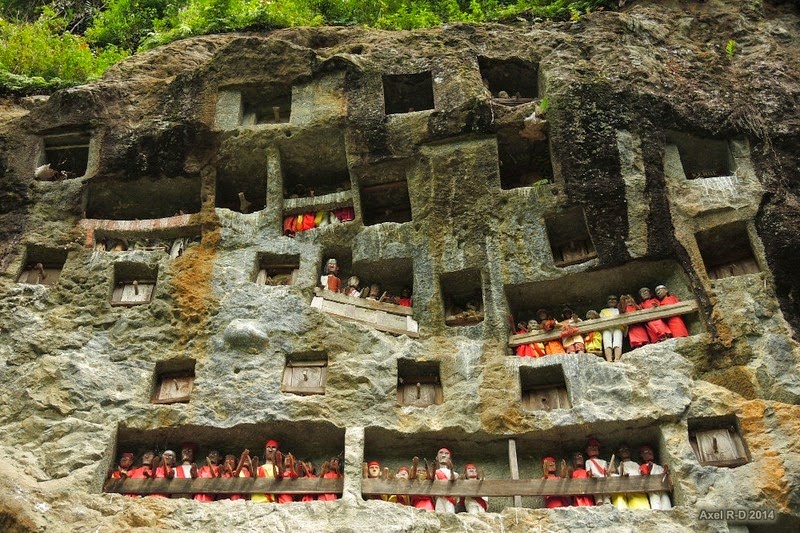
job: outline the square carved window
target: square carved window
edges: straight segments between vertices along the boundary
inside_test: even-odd
[[[702,466],[735,467],[749,462],[744,441],[738,429],[735,416],[706,419],[695,419],[689,421],[689,440],[698,461]]]
[[[287,357],[283,375],[281,391],[284,392],[303,395],[324,394],[328,370],[328,359],[326,354],[309,354],[307,355],[292,355]]]
[[[61,178],[72,178],[84,176],[88,167],[90,134],[86,132],[71,132],[45,136],[43,140],[44,148],[44,154],[40,160],[41,164],[49,164],[51,169],[61,173]]]
[[[497,59],[480,56],[478,60],[481,77],[485,86],[495,98],[502,98],[512,104],[529,102],[538,96],[538,64],[527,62],[516,59],[506,60]]]
[[[711,280],[757,273],[761,271],[753,253],[745,222],[736,222],[709,229],[696,234],[697,243],[708,275]]]
[[[521,403],[523,408],[530,411],[549,411],[555,409],[568,409],[572,407],[565,379],[561,365],[540,367],[520,367]]]
[[[434,97],[431,72],[426,71],[415,74],[383,75],[383,83],[385,114],[397,114],[425,110],[434,108]]]
[[[111,300],[112,306],[130,306],[147,304],[152,300],[155,290],[157,278],[157,269],[138,263],[116,263],[115,268],[115,280]]]
[[[697,179],[713,177],[729,176],[733,174],[735,169],[735,163],[727,140],[701,138],[689,134],[677,132],[668,132],[667,137],[668,142],[675,145],[678,149],[679,155],[686,179]]]
[[[459,271],[440,274],[440,287],[445,309],[445,325],[450,326],[468,326],[478,324],[484,320],[484,311],[482,287],[482,272],[477,269],[466,269]]]
[[[59,279],[64,265],[66,261],[67,254],[66,250],[35,247],[32,246],[27,249],[26,256],[25,265],[17,280],[20,283],[50,286],[56,285]]]
[[[258,285],[278,286],[285,285],[294,285],[299,274],[299,255],[290,255],[263,253],[258,255],[257,260],[257,271],[255,282]]]
[[[402,359],[398,363],[398,373],[397,396],[398,403],[403,406],[425,407],[431,405],[443,403],[443,393],[439,375],[439,362],[418,362]]]
[[[186,403],[190,401],[195,377],[195,361],[191,359],[186,360],[175,360],[165,361],[157,363],[155,373],[155,386],[152,397],[151,402],[157,404]]]
[[[587,227],[585,216],[582,208],[574,208],[545,218],[548,237],[553,255],[555,266],[563,267],[588,261],[597,257],[597,254]]]

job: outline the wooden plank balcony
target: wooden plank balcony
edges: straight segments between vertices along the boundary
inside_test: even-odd
[[[407,335],[413,338],[419,337],[418,328],[418,323],[412,318],[413,312],[412,308],[389,303],[344,295],[316,287],[315,292],[316,296],[312,299],[311,306],[333,316],[350,321],[367,325],[381,331],[397,334]]]
[[[583,321],[575,325],[581,335],[596,331],[612,328],[626,327],[630,325],[692,313],[698,310],[696,301],[690,300],[649,309],[645,309],[629,313],[625,313],[613,318],[603,318]],[[512,347],[537,342],[545,342],[560,339],[560,327],[548,332],[527,333],[510,336],[508,345]]]
[[[245,478],[224,478],[168,479],[161,478],[157,479],[108,479],[104,486],[104,492],[111,493],[134,494],[146,495],[151,494],[216,494],[220,495],[239,494],[298,494],[302,495],[335,494],[342,494],[344,485],[344,479],[309,478],[289,479]]]
[[[445,481],[441,480],[362,479],[362,495],[373,496],[386,494],[469,497],[554,496],[566,496],[629,493],[671,492],[673,487],[670,475],[642,476],[576,479],[468,480]]]
[[[340,208],[353,206],[353,194],[352,190],[347,190],[316,196],[311,196],[299,198],[290,198],[284,199],[284,216],[308,212],[327,211]]]

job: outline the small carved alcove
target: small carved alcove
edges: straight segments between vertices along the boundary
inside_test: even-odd
[[[405,223],[412,220],[412,213],[407,180],[404,165],[381,164],[369,169],[359,178],[361,211],[364,225],[372,225],[387,222]]]
[[[383,297],[381,301],[388,303],[395,303],[395,299],[401,296],[405,288],[413,295],[413,258],[392,258],[373,261],[358,261],[353,264],[353,274],[359,278],[361,288],[364,296],[368,296],[370,287],[376,284],[379,291],[379,296]]]
[[[352,207],[352,194],[339,194],[349,192],[352,187],[346,154],[344,134],[338,129],[315,129],[296,134],[281,145],[280,154],[284,195],[284,199],[294,199],[311,198],[310,202],[285,202],[286,214],[324,210],[332,210],[339,207]]]
[[[196,361],[192,359],[175,359],[166,361],[158,361],[155,368],[155,384],[151,400],[152,403],[160,404],[179,403],[186,403],[190,401],[195,375],[195,367]]]
[[[727,140],[701,138],[690,134],[678,132],[668,132],[667,137],[667,142],[677,147],[684,173],[687,179],[695,179],[711,177],[729,176],[734,173],[736,166]]]
[[[536,367],[520,366],[521,403],[523,408],[529,411],[549,411],[553,409],[568,409],[572,407],[562,366],[557,364],[552,366]]]
[[[299,254],[278,254],[262,252],[257,254],[256,261],[256,268],[255,283],[259,285],[267,285],[271,286],[286,285],[294,285],[299,274],[300,257]]]
[[[112,306],[130,306],[146,304],[152,300],[156,285],[158,272],[157,267],[141,263],[123,262],[114,263],[114,286],[111,299]]]
[[[430,109],[434,109],[434,97],[431,71],[426,71],[412,74],[383,75],[382,79],[383,83],[384,105],[386,115],[405,113]]]
[[[707,273],[711,281],[727,277],[759,273],[761,269],[753,253],[750,239],[745,222],[734,222],[699,232],[695,235],[698,246]]]
[[[292,86],[278,85],[266,85],[268,86],[248,87],[241,89],[241,126],[252,126],[256,125],[286,123],[290,121],[292,97]]]
[[[262,210],[266,207],[267,185],[267,173],[265,165],[247,161],[237,161],[230,168],[218,168],[215,195],[215,206],[247,214]]]
[[[301,395],[324,394],[328,370],[328,354],[317,352],[287,355],[282,380],[281,391]]]
[[[548,237],[553,255],[555,265],[561,267],[582,263],[598,257],[587,226],[583,208],[576,207],[545,218]]]
[[[27,247],[24,263],[24,267],[17,279],[17,283],[45,285],[46,286],[54,286],[58,282],[67,257],[67,251],[64,249],[50,248],[32,245]]]
[[[735,467],[743,465],[749,462],[747,449],[739,428],[738,421],[735,415],[690,419],[688,423],[689,442],[699,463],[704,466]]]
[[[548,139],[533,140],[520,134],[517,128],[504,128],[497,133],[499,171],[502,189],[507,190],[522,187],[545,186],[555,181],[552,166]]]
[[[449,326],[468,326],[482,322],[484,318],[484,310],[481,271],[475,268],[440,274],[440,284],[442,299],[444,303],[445,324]]]
[[[90,136],[88,131],[73,131],[57,134],[43,136],[43,152],[39,159],[39,165],[49,164],[53,170],[64,173],[66,178],[82,177],[88,168]]]
[[[440,405],[443,401],[443,393],[440,378],[439,361],[419,362],[407,359],[399,359],[397,369],[398,374],[397,393],[397,401],[402,406],[426,407],[433,404]]]
[[[479,56],[478,61],[481,77],[484,84],[491,93],[493,97],[501,99],[500,103],[511,104],[529,102],[538,96],[538,64],[515,59],[503,60]],[[505,95],[500,97],[502,91]]]

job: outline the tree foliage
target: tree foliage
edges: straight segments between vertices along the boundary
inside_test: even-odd
[[[150,48],[193,35],[240,30],[260,30],[292,26],[357,25],[397,30],[430,27],[445,23],[503,21],[518,18],[576,20],[588,12],[616,5],[617,0],[0,0],[0,86],[9,86],[4,74],[81,82],[99,76],[107,66],[135,51]]]

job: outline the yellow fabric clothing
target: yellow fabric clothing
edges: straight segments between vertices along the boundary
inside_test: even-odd
[[[272,463],[268,462],[259,467],[257,471],[257,477],[272,479],[275,479],[274,471]],[[251,494],[251,501],[261,503],[270,502],[275,502],[276,500],[274,495],[270,494]]]

